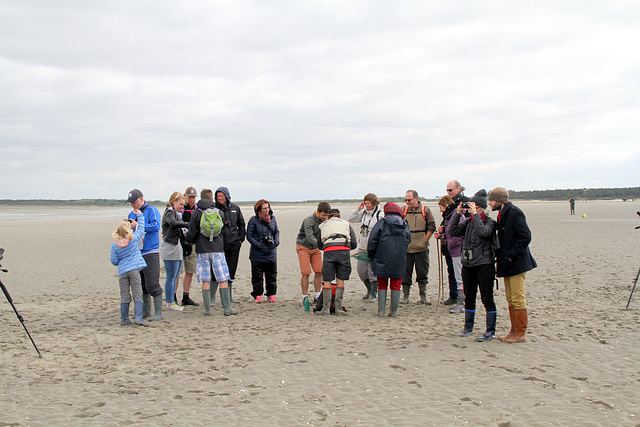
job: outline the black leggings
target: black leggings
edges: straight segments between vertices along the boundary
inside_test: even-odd
[[[478,287],[480,288],[481,300],[487,312],[491,312],[496,311],[496,307],[493,296],[493,287],[495,275],[495,264],[489,264],[473,267],[462,266],[462,274],[465,296],[465,309],[472,311],[476,309],[476,302]]]

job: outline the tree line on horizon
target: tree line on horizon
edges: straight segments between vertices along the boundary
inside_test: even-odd
[[[624,188],[597,188],[541,190],[523,191],[509,190],[511,200],[526,200],[559,201],[568,200],[572,198],[578,200],[629,200],[640,199],[640,187],[628,187]],[[121,206],[127,203],[125,199],[76,199],[72,200],[50,199],[0,199],[0,205],[20,206],[25,205],[38,205],[91,206]],[[325,200],[331,203],[354,203],[359,202],[363,199],[337,199]],[[381,202],[404,202],[404,197],[381,197]],[[305,200],[303,201],[280,201],[277,203],[317,203],[322,200]],[[147,203],[157,206],[164,206],[166,201],[154,200]],[[253,201],[236,202],[234,203],[245,204],[253,204]],[[424,200],[435,201],[439,198],[422,198]]]

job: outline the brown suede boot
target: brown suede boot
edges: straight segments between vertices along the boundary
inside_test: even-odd
[[[515,332],[515,315],[514,311],[515,311],[514,307],[510,306],[508,306],[511,325],[511,328],[509,332],[506,336],[501,336],[497,338],[500,340],[508,339],[512,338]]]
[[[508,343],[525,342],[527,341],[526,332],[528,324],[528,320],[527,309],[514,309],[515,317],[515,322],[516,330],[512,338],[502,340],[502,342]]]

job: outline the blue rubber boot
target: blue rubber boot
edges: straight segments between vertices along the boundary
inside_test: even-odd
[[[474,334],[473,333],[474,324],[475,316],[475,310],[465,310],[465,323],[463,332],[458,336],[463,337]]]
[[[497,315],[497,311],[486,312],[486,331],[483,335],[476,338],[476,341],[481,342],[487,341],[491,340],[495,338],[496,323]]]
[[[140,326],[145,326],[147,328],[148,324],[147,322],[143,320],[143,302],[141,301],[135,301],[134,304],[134,319],[133,323]]]
[[[129,318],[128,314],[129,310],[129,303],[121,303],[121,321],[120,325],[123,326],[131,325],[132,323]]]

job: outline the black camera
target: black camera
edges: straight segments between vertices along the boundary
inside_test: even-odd
[[[270,235],[266,235],[263,240],[264,240],[265,244],[266,243],[270,246],[274,246],[275,244],[275,242],[272,236]]]
[[[462,250],[464,259],[469,260],[473,260],[473,251],[469,249]]]
[[[462,204],[462,208],[464,209],[468,209],[470,208],[467,202],[466,202]]]

